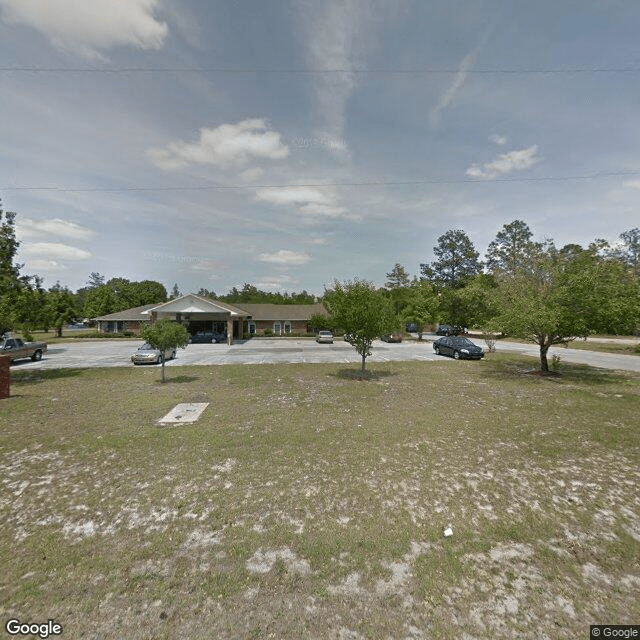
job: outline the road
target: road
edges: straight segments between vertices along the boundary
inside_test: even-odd
[[[239,342],[231,346],[224,344],[189,344],[186,349],[179,349],[177,359],[167,362],[166,366],[283,363],[360,363],[360,357],[351,345],[339,339],[332,344],[319,344],[309,339],[267,339],[255,338],[245,342]],[[143,341],[98,340],[56,344],[51,345],[40,362],[23,361],[13,364],[12,370],[133,366],[129,357]],[[368,362],[375,363],[412,360],[454,362],[452,358],[434,355],[431,342],[406,341],[399,344],[389,344],[375,340]],[[640,372],[640,360],[638,356],[586,351],[561,347],[556,347],[549,350],[549,361],[554,354],[558,354],[563,362],[579,363],[607,369],[616,369]],[[500,341],[496,346],[497,350],[539,357],[538,346]],[[427,334],[426,338],[431,341],[438,336]],[[476,343],[484,346],[483,340],[475,339]]]

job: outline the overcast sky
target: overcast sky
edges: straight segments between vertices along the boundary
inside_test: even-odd
[[[58,281],[76,291],[93,271],[134,280],[153,279],[187,292],[204,287],[222,294],[246,281],[266,290],[322,292],[333,281],[359,277],[381,284],[396,262],[418,276],[420,263],[431,261],[437,238],[450,229],[464,229],[482,255],[502,226],[518,218],[528,223],[536,239],[553,238],[557,245],[616,239],[621,232],[640,225],[640,8],[638,0],[239,0],[0,0],[0,195],[5,210],[16,211],[22,273],[44,275],[46,287]]]

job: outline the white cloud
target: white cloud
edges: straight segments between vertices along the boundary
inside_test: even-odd
[[[241,172],[239,176],[243,181],[250,182],[254,181],[261,177],[264,173],[263,169],[259,167],[254,167]]]
[[[333,201],[333,197],[328,190],[321,190],[315,187],[299,186],[290,186],[288,187],[266,188],[259,189],[256,193],[256,197],[260,200],[280,205],[289,205],[293,204],[300,205],[311,203],[326,205],[330,205]]]
[[[475,178],[491,179],[510,172],[527,169],[540,161],[541,157],[537,155],[538,148],[537,144],[525,149],[516,150],[500,155],[493,162],[480,165],[475,164],[467,169],[466,175]]]
[[[640,180],[635,180],[631,181],[626,181],[623,183],[623,187],[628,188],[636,189],[640,189]]]
[[[505,145],[507,141],[507,137],[502,135],[496,134],[491,134],[493,135],[489,136],[489,140],[493,143],[499,146],[501,146]]]
[[[59,260],[82,260],[90,258],[92,254],[90,252],[74,247],[60,243],[40,242],[25,244],[21,247],[21,253],[28,257],[32,257],[46,259],[50,261]]]
[[[255,282],[255,286],[259,289],[264,290],[272,290],[279,291],[286,290],[287,287],[294,286],[300,282],[286,274],[282,274],[263,278]]]
[[[306,253],[299,253],[284,249],[273,253],[263,253],[258,255],[257,259],[262,262],[292,266],[302,265],[307,263],[311,260],[311,256]]]
[[[21,239],[25,239],[47,235],[52,235],[71,238],[79,240],[89,239],[94,235],[94,231],[70,221],[57,218],[45,220],[34,220],[27,218],[22,218],[16,221],[16,235]]]
[[[287,187],[265,188],[256,190],[256,199],[282,206],[296,206],[300,214],[310,222],[319,221],[326,218],[344,218],[357,220],[361,217],[350,213],[348,209],[340,204],[338,197],[330,187],[323,188],[304,186],[291,186]]]
[[[143,49],[160,49],[169,31],[166,23],[158,21],[153,14],[161,0],[102,0],[98,1],[84,0],[0,0],[3,21],[10,23],[27,25],[42,33],[56,47],[89,59],[105,59],[101,52],[117,46],[131,46]]]
[[[290,153],[287,145],[282,143],[280,134],[269,129],[265,119],[248,119],[235,124],[224,124],[216,128],[201,128],[199,140],[195,142],[180,141],[171,143],[162,149],[156,148],[147,151],[147,157],[155,164],[164,170],[177,170],[193,165],[210,165],[225,167],[244,164],[256,158],[279,160],[287,157]]]
[[[66,270],[68,268],[66,266],[54,260],[35,259],[29,261],[28,266],[28,271],[34,271],[38,273],[54,273],[60,271]]]

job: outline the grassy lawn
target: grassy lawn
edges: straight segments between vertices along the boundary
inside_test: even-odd
[[[336,638],[587,638],[589,623],[637,623],[640,619],[639,376],[563,364],[561,376],[527,376],[537,360],[494,354],[482,362],[405,362],[371,366],[372,378],[362,382],[338,365],[284,365],[185,367],[168,369],[168,383],[160,385],[158,368],[12,372],[12,398],[0,401],[0,620],[59,621],[67,638],[137,639]],[[160,428],[155,422],[180,402],[210,402],[197,424]],[[442,535],[450,523],[453,536]]]

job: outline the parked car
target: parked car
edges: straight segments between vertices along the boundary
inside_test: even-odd
[[[454,325],[446,324],[438,325],[436,330],[436,334],[442,336],[455,336],[462,332],[462,328],[458,326]]]
[[[44,342],[24,342],[19,338],[5,338],[0,343],[0,355],[8,355],[11,363],[18,360],[31,358],[32,361],[40,361],[43,353],[47,351],[47,344]]]
[[[84,322],[80,322],[76,323],[68,324],[67,328],[71,330],[78,329],[83,329],[87,328]]]
[[[392,343],[401,343],[403,338],[402,334],[398,333],[393,333],[389,334],[385,334],[380,337],[381,340],[385,342]]]
[[[226,335],[213,331],[205,331],[203,332],[199,332],[191,336],[191,343],[218,343],[226,341]]]
[[[161,364],[164,360],[175,359],[177,351],[175,347],[167,349],[163,352],[158,349],[153,348],[150,344],[145,343],[130,357],[134,365],[141,364]]]
[[[333,335],[331,331],[324,330],[319,332],[316,338],[316,343],[322,343],[333,344]]]
[[[419,331],[418,329],[418,325],[414,323],[407,323],[405,326],[406,331],[410,333],[415,333]]]
[[[441,355],[449,355],[456,359],[479,359],[484,356],[484,352],[482,348],[476,345],[466,337],[457,337],[443,337],[433,342],[433,348],[436,354]]]

